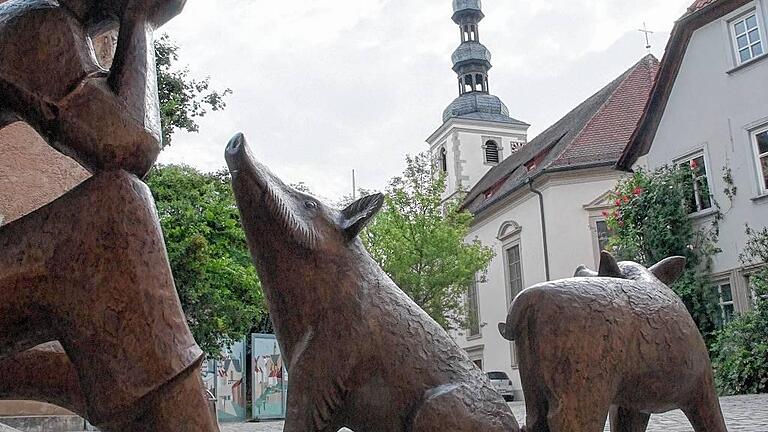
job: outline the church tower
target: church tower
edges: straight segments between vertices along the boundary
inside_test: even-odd
[[[427,140],[436,168],[447,174],[447,185],[443,200],[459,198],[470,189],[492,168],[527,142],[528,124],[510,117],[508,109],[500,99],[490,93],[489,72],[492,66],[490,52],[480,41],[479,23],[484,17],[481,6],[481,0],[453,0],[453,21],[459,26],[461,43],[452,55],[453,69],[458,78],[459,95],[443,112],[443,123]]]

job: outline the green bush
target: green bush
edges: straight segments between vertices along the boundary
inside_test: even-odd
[[[750,284],[754,291],[755,306],[752,310],[742,314],[718,332],[716,341],[712,347],[712,356],[717,386],[722,394],[748,394],[768,392],[768,268],[763,268],[750,276]],[[744,266],[763,265],[768,261],[768,228],[757,231],[747,228],[748,241],[746,249],[741,258]]]
[[[611,233],[609,246],[620,259],[635,261],[646,266],[650,266],[670,256],[684,256],[687,260],[686,272],[671,287],[682,299],[708,343],[718,327],[717,302],[711,288],[710,277],[713,255],[719,252],[716,246],[719,223],[722,217],[716,203],[712,202],[712,222],[697,226],[689,216],[695,209],[691,199],[694,195],[695,166],[684,166],[680,167],[664,166],[650,172],[638,169],[632,176],[621,180],[613,192],[614,207],[612,211],[604,213]]]

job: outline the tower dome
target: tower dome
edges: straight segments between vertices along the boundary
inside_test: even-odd
[[[460,24],[460,19],[462,16],[466,16],[470,15],[478,17],[477,21],[479,22],[484,16],[482,10],[481,0],[453,0],[453,10],[454,14],[452,18],[457,24]]]
[[[452,54],[453,71],[458,75],[459,95],[445,110],[443,116],[444,123],[451,118],[458,117],[501,122],[512,123],[518,122],[509,117],[508,109],[499,98],[490,94],[488,72],[492,67],[490,50],[480,42],[479,33],[479,23],[484,17],[482,10],[481,0],[453,0],[453,12],[452,20],[460,27],[461,35],[461,43]]]

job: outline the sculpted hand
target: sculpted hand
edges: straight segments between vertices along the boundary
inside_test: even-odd
[[[156,28],[161,26],[180,13],[185,5],[186,0],[127,0],[125,4],[124,16],[134,19],[142,19],[146,20]]]

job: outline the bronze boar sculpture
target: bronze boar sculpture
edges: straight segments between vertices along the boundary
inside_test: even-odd
[[[520,360],[520,371],[527,412],[525,432],[602,432],[609,410],[612,432],[641,432],[646,430],[651,415],[679,408],[684,412],[697,432],[727,432],[714,387],[712,369],[704,341],[682,301],[668,286],[680,277],[685,267],[685,259],[681,257],[668,258],[648,269],[634,262],[617,262],[608,252],[602,252],[598,273],[580,266],[575,278],[539,284],[523,291],[512,302],[506,323],[499,323],[501,336],[516,342]]]
[[[92,177],[53,202],[0,228],[0,366],[12,365],[13,372],[0,373],[0,397],[48,401],[72,409],[105,431],[206,432],[219,430],[215,418],[211,415],[198,369],[203,356],[189,329],[176,292],[152,196],[142,180],[159,153],[161,135],[152,31],[180,12],[185,0],[0,0],[0,128],[17,121],[26,121],[51,146],[75,159],[92,173]],[[118,41],[110,70],[103,69],[95,58],[91,37],[118,26]]]
[[[261,279],[278,340],[291,376],[288,386],[287,414],[284,432],[335,431],[344,426],[356,431],[400,432],[405,431],[501,432],[518,431],[517,422],[502,397],[495,392],[484,375],[442,329],[388,278],[363,247],[357,235],[382,207],[383,196],[379,194],[365,197],[339,211],[287,186],[253,158],[243,136],[239,134],[228,143],[225,155],[232,177],[232,183],[252,257]]]

